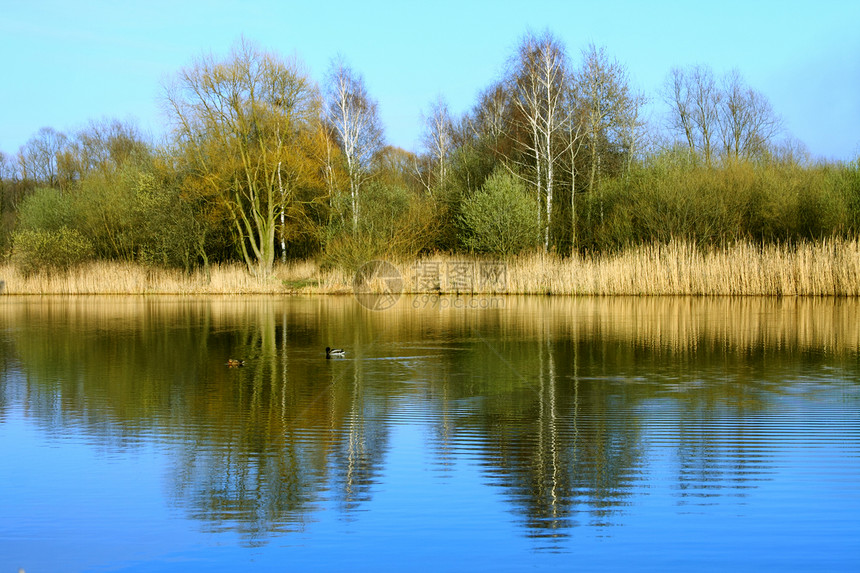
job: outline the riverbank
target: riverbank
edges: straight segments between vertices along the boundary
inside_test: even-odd
[[[582,255],[564,258],[550,254],[530,254],[502,260],[467,255],[433,254],[409,261],[393,261],[375,273],[376,278],[363,288],[380,292],[386,288],[413,293],[599,295],[695,295],[860,296],[860,241],[836,239],[792,246],[772,245],[761,247],[746,242],[723,248],[700,248],[684,242],[634,247],[612,255]],[[67,271],[24,276],[8,263],[0,266],[3,295],[76,294],[352,294],[356,272],[322,267],[313,260],[277,264],[271,278],[260,279],[250,276],[240,264],[211,266],[208,274],[201,269],[189,274],[176,270],[115,262],[94,262]]]

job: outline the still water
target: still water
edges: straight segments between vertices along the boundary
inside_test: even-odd
[[[839,299],[577,298],[428,299],[404,297],[388,311],[370,311],[351,297],[265,298],[96,297],[6,298],[0,299],[0,571],[155,571],[476,570],[843,571],[860,569],[860,301]],[[325,346],[345,347],[346,358],[326,360]],[[244,368],[227,367],[228,358],[245,359]]]

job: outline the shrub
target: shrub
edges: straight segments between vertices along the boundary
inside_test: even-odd
[[[47,188],[39,188],[23,200],[18,211],[18,228],[22,230],[34,230],[57,231],[70,224],[72,217],[72,210],[70,197],[57,189]]]
[[[487,180],[479,191],[463,201],[459,218],[463,243],[470,251],[503,255],[514,254],[537,246],[539,239],[539,230],[537,222],[537,202],[528,196],[524,184],[507,172],[497,169]]]
[[[430,247],[434,242],[439,227],[437,214],[432,201],[401,186],[382,183],[372,183],[362,188],[359,203],[359,224],[357,230],[353,231],[350,207],[345,197],[336,198],[332,207],[334,214],[327,230],[326,253],[322,264],[353,271],[368,261],[379,258],[394,259],[409,258]]]
[[[63,227],[56,231],[38,230],[24,230],[16,231],[13,235],[13,246],[12,261],[23,274],[28,275],[41,270],[66,270],[93,258],[94,250],[91,241],[77,230]]]

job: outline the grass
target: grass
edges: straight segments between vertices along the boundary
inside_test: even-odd
[[[841,240],[837,239],[793,246],[779,245],[758,246],[748,243],[740,243],[729,247],[700,249],[691,243],[675,242],[634,247],[613,256],[584,256],[567,259],[538,255],[518,259],[511,270],[510,292],[528,293],[610,295],[761,295],[860,296],[860,243],[856,240]]]
[[[274,275],[266,279],[258,279],[250,275],[242,264],[212,265],[208,274],[199,269],[190,274],[174,269],[166,269],[122,262],[100,261],[82,265],[67,271],[43,272],[25,276],[9,263],[0,267],[0,280],[5,281],[4,294],[278,294],[301,291],[319,284],[319,268],[309,261],[277,266]],[[342,282],[342,278],[330,272],[330,283]]]
[[[402,292],[582,295],[701,295],[860,296],[860,241],[833,239],[793,246],[741,243],[723,248],[699,248],[691,243],[679,241],[634,247],[612,255],[595,254],[564,258],[550,254],[528,254],[501,261],[466,255],[428,255],[415,260],[391,261],[402,273]],[[119,262],[93,262],[68,271],[23,276],[11,263],[0,266],[0,281],[4,281],[3,294],[343,294],[352,292],[353,274],[339,269],[322,268],[311,260],[276,265],[273,276],[260,280],[248,274],[243,265],[214,265],[207,276],[201,269],[189,274],[180,271]],[[503,272],[483,281],[482,268]],[[387,281],[374,280],[371,288],[384,289]]]

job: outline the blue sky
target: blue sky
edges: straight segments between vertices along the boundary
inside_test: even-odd
[[[243,2],[223,0],[90,1],[0,0],[0,150],[12,154],[43,125],[70,133],[101,117],[131,119],[156,137],[165,132],[159,101],[164,81],[205,51],[225,55],[242,34],[264,48],[303,59],[315,80],[322,80],[331,59],[341,53],[353,68],[364,75],[370,95],[377,100],[389,143],[417,151],[421,130],[420,115],[439,94],[446,98],[453,113],[463,113],[475,103],[477,94],[497,78],[525,31],[548,29],[564,42],[573,61],[578,64],[581,48],[594,41],[627,66],[632,83],[653,98],[672,67],[708,63],[718,75],[737,67],[750,85],[766,95],[792,135],[805,143],[816,158],[855,159],[860,153],[860,0],[671,2],[507,0],[407,2],[312,0]],[[655,121],[663,107],[654,104]]]

